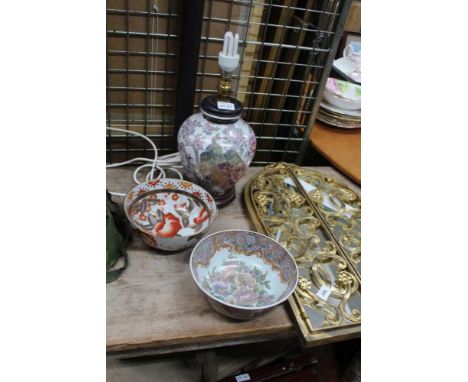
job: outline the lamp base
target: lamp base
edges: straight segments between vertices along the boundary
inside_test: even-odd
[[[232,187],[221,194],[214,196],[213,197],[218,208],[222,208],[230,203],[234,200],[236,195],[235,186]]]

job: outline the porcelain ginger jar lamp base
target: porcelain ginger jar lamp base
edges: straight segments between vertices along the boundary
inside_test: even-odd
[[[256,137],[250,126],[240,118],[243,108],[240,102],[231,97],[210,96],[203,100],[201,106],[201,112],[192,115],[184,121],[178,132],[178,148],[182,164],[188,177],[205,189],[213,196],[218,207],[222,207],[232,201],[235,197],[235,184],[245,172],[254,157],[256,146]]]

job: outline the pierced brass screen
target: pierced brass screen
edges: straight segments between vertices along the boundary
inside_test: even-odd
[[[290,164],[279,163],[267,167],[258,175],[250,180],[245,189],[244,194],[249,214],[257,230],[275,239],[287,248],[294,257],[299,269],[300,279],[297,289],[289,301],[305,342],[317,339],[324,334],[329,337],[336,331],[342,336],[360,332],[361,319],[360,290],[360,197],[348,187],[329,176]],[[330,295],[325,300],[317,296],[321,288],[331,290]]]

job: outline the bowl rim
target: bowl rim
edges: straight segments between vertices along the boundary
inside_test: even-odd
[[[191,235],[185,236],[164,237],[145,230],[135,224],[135,229],[145,234],[152,236],[161,240],[182,239],[189,239],[207,231],[211,226],[216,218],[218,214],[218,209],[215,202],[214,205],[214,212],[212,215],[210,211],[210,220],[207,226],[201,231]],[[129,210],[132,205],[134,200],[130,202],[129,209],[125,208],[125,202],[134,189],[139,186],[156,180],[168,180],[178,182],[184,181],[196,186],[203,190],[214,200],[213,196],[207,191],[200,186],[190,181],[184,179],[170,178],[156,178],[138,184],[131,188],[127,193],[124,199],[123,206],[124,212],[128,220],[133,223],[133,221],[129,215]],[[174,192],[174,189],[166,188],[159,188],[151,191]],[[201,202],[202,205],[206,204],[202,199],[195,195],[189,193],[193,198]]]
[[[299,279],[299,271],[298,267],[294,258],[288,250],[281,244],[275,240],[270,237],[266,235],[255,231],[242,229],[230,229],[218,231],[204,237],[196,244],[192,250],[189,262],[190,269],[193,280],[201,291],[210,298],[222,304],[223,305],[237,309],[251,311],[259,310],[263,310],[274,307],[282,303],[288,299],[296,290]],[[213,296],[209,293],[203,288],[195,277],[192,262],[193,255],[198,246],[205,240],[217,234],[224,233],[226,232],[244,232],[253,233],[264,237],[271,240],[282,248],[287,254],[291,259],[294,265],[296,272],[296,279],[293,287],[289,293],[280,300],[268,305],[262,306],[253,307],[249,307],[231,304],[224,301]]]

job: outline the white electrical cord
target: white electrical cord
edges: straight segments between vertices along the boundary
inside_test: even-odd
[[[179,153],[174,153],[159,157],[157,148],[153,141],[143,134],[128,130],[110,127],[106,127],[108,130],[121,132],[138,136],[144,139],[150,143],[154,151],[154,159],[138,157],[119,163],[107,164],[105,168],[112,168],[124,166],[136,162],[147,162],[137,167],[133,174],[133,179],[136,184],[140,184],[138,177],[138,173],[144,168],[151,168],[145,178],[145,182],[154,179],[166,178],[166,172],[162,167],[173,171],[178,175],[180,179],[184,179],[182,173],[176,168],[182,168]],[[118,196],[127,196],[124,193],[110,192],[111,195]],[[160,172],[156,178],[154,175],[156,169]]]

